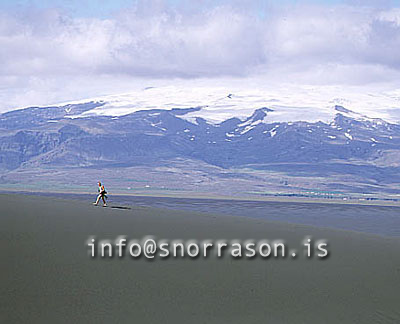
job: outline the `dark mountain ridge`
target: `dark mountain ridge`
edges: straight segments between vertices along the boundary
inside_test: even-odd
[[[113,167],[147,165],[155,166],[177,159],[190,159],[225,169],[238,168],[250,168],[256,170],[272,170],[303,177],[327,176],[334,177],[341,174],[351,174],[366,183],[370,180],[393,183],[400,180],[398,174],[400,162],[400,125],[389,123],[379,119],[372,119],[340,106],[336,106],[337,113],[332,123],[299,121],[295,122],[268,123],[268,113],[273,110],[265,107],[256,110],[246,119],[232,118],[218,124],[212,124],[201,118],[191,122],[180,117],[202,108],[138,111],[119,117],[90,115],[78,118],[74,117],[104,104],[89,101],[89,103],[43,108],[36,107],[8,112],[0,115],[0,169],[4,175],[13,170],[35,168]]]

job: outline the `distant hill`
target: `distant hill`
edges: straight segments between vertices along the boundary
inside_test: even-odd
[[[269,122],[269,114],[275,110],[265,107],[261,107],[245,118],[231,117],[221,122],[213,123],[200,117],[192,117],[203,108],[136,110],[130,114],[119,116],[88,114],[105,102],[89,102],[50,107],[33,107],[0,114],[0,171],[2,184],[32,181],[52,170],[50,178],[68,181],[67,174],[77,174],[77,170],[88,173],[101,169],[100,174],[112,174],[112,170],[132,170],[138,168],[144,173],[159,172],[156,180],[147,181],[163,188],[172,187],[171,170],[175,170],[177,178],[181,177],[184,170],[192,183],[182,182],[180,188],[187,190],[195,190],[193,183],[199,173],[213,178],[197,187],[206,190],[208,184],[214,190],[229,193],[240,193],[240,180],[244,191],[248,192],[308,190],[315,188],[323,190],[339,190],[344,192],[400,194],[400,125],[362,115],[339,105],[334,108],[336,113],[330,122],[317,121]],[[131,187],[123,175],[112,180],[116,186]],[[82,176],[82,183],[89,181]],[[30,174],[25,178],[20,175]]]

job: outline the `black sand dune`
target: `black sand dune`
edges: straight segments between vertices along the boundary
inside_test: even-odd
[[[129,209],[103,208],[95,207],[88,203],[53,198],[16,195],[0,195],[0,228],[1,276],[0,323],[400,323],[400,239],[280,223],[268,222],[264,220],[137,207]],[[324,260],[299,258],[255,260],[224,258],[168,259],[149,261],[143,258],[135,260],[129,257],[108,259],[90,259],[85,242],[91,234],[100,239],[113,239],[123,234],[130,238],[141,238],[146,235],[169,239],[283,239],[291,246],[298,248],[306,235],[316,238],[329,240],[330,257]]]

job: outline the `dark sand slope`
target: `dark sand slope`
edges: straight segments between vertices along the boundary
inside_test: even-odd
[[[236,217],[221,217],[210,215],[142,208],[127,210],[94,207],[87,203],[51,198],[13,195],[0,195],[1,280],[0,323],[241,323],[400,323],[400,240],[296,225],[273,223],[260,220]],[[209,259],[172,259],[149,262],[144,259],[134,260],[130,258],[106,260],[89,258],[85,244],[89,235],[113,239],[120,235],[126,235],[130,238],[141,238],[149,233],[159,238],[180,239],[210,239],[251,238],[285,239],[289,245],[298,248],[306,235],[330,240],[331,256],[323,261],[315,259],[307,260],[302,256],[297,259],[235,260],[228,257],[223,260]]]

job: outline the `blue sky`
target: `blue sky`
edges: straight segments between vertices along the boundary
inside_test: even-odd
[[[93,17],[104,18],[109,17],[119,11],[137,5],[140,1],[143,5],[147,0],[139,1],[141,0],[0,0],[0,9],[7,10],[15,10],[21,8],[28,8],[32,7],[46,9],[51,9],[56,8],[67,11],[71,15],[77,17]],[[281,6],[289,4],[293,4],[300,5],[306,3],[310,3],[328,6],[343,4],[364,5],[384,7],[394,7],[400,5],[400,0],[379,0],[381,1],[361,0],[357,1],[351,0],[279,0],[280,1],[266,0],[236,1],[224,0],[205,0],[201,1],[175,0],[164,0],[162,1],[151,1],[160,3],[169,8],[174,8],[178,6],[196,9],[202,9],[211,8],[222,4],[237,3],[243,3],[248,6],[254,8],[258,8],[262,11],[267,6]]]
[[[112,0],[110,1],[100,0],[38,0],[1,0],[0,7],[5,10],[15,10],[21,8],[27,8],[32,7],[44,9],[48,9],[57,8],[67,10],[71,15],[79,17],[106,17],[111,15],[116,11],[123,9],[132,5],[132,0]]]

